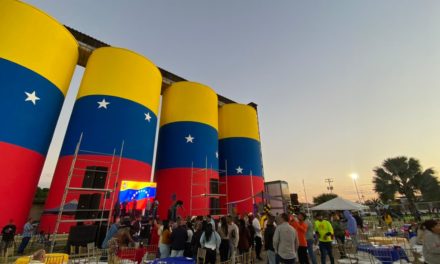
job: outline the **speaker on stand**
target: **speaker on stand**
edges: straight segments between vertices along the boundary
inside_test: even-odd
[[[79,197],[77,209],[78,211],[75,212],[75,219],[87,219],[89,215],[89,211],[86,210],[90,209],[90,203],[91,195],[89,194],[81,194]]]

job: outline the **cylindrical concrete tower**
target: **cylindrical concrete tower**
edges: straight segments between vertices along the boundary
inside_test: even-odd
[[[177,82],[166,89],[163,96],[156,164],[155,178],[157,183],[157,198],[159,202],[159,214],[162,218],[167,217],[167,211],[175,201],[183,201],[183,208],[177,212],[180,216],[195,215],[205,215],[210,213],[210,208],[218,208],[218,197],[209,195],[217,192],[215,185],[218,180],[218,101],[216,93],[207,86],[192,82]]]
[[[249,105],[237,104],[226,104],[219,108],[219,160],[220,170],[225,172],[226,179],[222,178],[221,182],[227,182],[228,204],[232,206],[237,213],[245,213],[254,212],[253,204],[257,204],[261,202],[261,192],[264,190],[264,181],[262,159],[257,113],[255,109]],[[224,203],[222,203],[222,208],[225,208]],[[255,198],[259,193],[260,196]]]
[[[159,103],[162,79],[160,72],[154,64],[144,57],[126,49],[107,47],[97,49],[90,56],[75,104],[45,207],[46,211],[59,208],[71,165],[74,157],[75,148],[81,134],[83,134],[80,149],[91,152],[79,152],[70,186],[79,187],[87,186],[96,188],[96,181],[101,181],[102,188],[102,179],[95,179],[91,183],[86,171],[91,168],[91,175],[95,166],[100,168],[96,171],[103,170],[109,171],[104,179],[109,181],[112,188],[117,176],[119,184],[122,180],[145,181],[150,181]],[[56,215],[44,215],[40,227],[45,231],[52,232],[55,225]],[[124,142],[122,153],[122,159],[111,162],[111,155],[116,148],[117,157],[121,150],[121,143]],[[66,203],[78,200],[78,194],[69,194]],[[112,199],[110,194],[106,201],[106,208],[110,208]],[[64,225],[59,231],[66,231],[68,226]],[[101,205],[105,198],[101,197]]]
[[[65,27],[46,14],[35,8],[19,1],[9,0],[2,0],[0,4],[0,116],[1,123],[0,130],[0,161],[1,175],[0,188],[1,192],[0,207],[0,226],[4,226],[12,218],[17,226],[21,230],[30,210],[46,155],[69,84],[74,71],[78,56],[78,45],[75,39]]]

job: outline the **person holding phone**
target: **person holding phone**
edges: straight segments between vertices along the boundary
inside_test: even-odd
[[[332,226],[330,222],[324,219],[324,214],[320,212],[317,216],[317,219],[315,223],[315,232],[319,239],[319,248],[321,255],[321,264],[325,264],[326,262],[326,256],[328,255],[330,259],[330,264],[334,264],[334,259],[332,251],[332,243],[334,235],[334,232]]]

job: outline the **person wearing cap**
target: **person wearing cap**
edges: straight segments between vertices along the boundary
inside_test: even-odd
[[[327,263],[326,262],[327,253],[330,259],[331,264],[334,264],[334,259],[332,251],[332,244],[334,233],[333,229],[330,222],[324,219],[323,213],[319,213],[317,216],[317,220],[315,222],[315,230],[319,240],[319,247],[321,255],[321,264]]]

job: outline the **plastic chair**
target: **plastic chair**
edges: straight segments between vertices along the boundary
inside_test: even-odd
[[[136,253],[137,249],[135,248],[121,248],[120,250],[119,248],[118,254],[117,254],[120,259],[124,259],[135,260],[136,258]]]
[[[381,263],[386,264],[391,264],[394,262],[391,248],[387,249],[388,248],[375,248],[371,250],[372,255],[380,261]]]
[[[53,254],[47,254],[45,259],[45,263],[48,264],[59,264],[68,263],[68,260],[69,258],[67,254],[55,253],[51,253]]]
[[[157,245],[147,245],[146,247],[145,245],[146,251],[146,252],[144,256],[144,262],[147,261],[155,260],[159,249]]]

